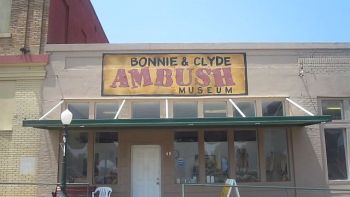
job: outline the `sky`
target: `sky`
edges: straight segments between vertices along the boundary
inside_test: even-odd
[[[350,42],[350,0],[91,0],[110,43],[192,43],[235,42]]]

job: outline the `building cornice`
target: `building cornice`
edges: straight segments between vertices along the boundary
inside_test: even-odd
[[[48,55],[15,55],[13,56],[0,56],[0,80],[8,80],[31,79],[44,79],[46,75],[46,72],[45,67],[48,63]]]
[[[138,43],[116,44],[50,44],[46,45],[45,50],[49,52],[86,51],[129,51],[137,51],[142,50],[146,51],[163,50],[180,51],[203,50],[337,50],[341,49],[350,50],[350,42],[348,43]]]

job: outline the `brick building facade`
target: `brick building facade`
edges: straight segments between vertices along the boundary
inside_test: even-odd
[[[39,183],[57,183],[57,161],[51,161],[52,155],[58,150],[48,150],[44,148],[52,139],[58,141],[57,134],[49,134],[43,130],[23,128],[22,124],[23,118],[39,118],[41,114],[42,84],[46,74],[45,66],[48,62],[48,57],[43,50],[49,38],[51,43],[107,43],[108,41],[94,11],[90,1],[60,0],[0,0],[0,15],[0,103],[3,112],[0,117],[0,196],[48,196],[54,186],[38,186]],[[59,23],[66,17],[65,23]],[[56,31],[62,28],[66,31]]]

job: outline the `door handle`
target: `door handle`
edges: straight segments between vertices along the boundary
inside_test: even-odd
[[[157,182],[155,183],[158,185],[161,183]]]

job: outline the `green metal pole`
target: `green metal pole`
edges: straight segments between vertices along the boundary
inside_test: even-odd
[[[66,193],[66,184],[67,164],[67,156],[66,152],[67,148],[68,129],[67,125],[64,125],[63,142],[63,155],[62,168],[61,185],[61,197],[68,197],[68,195]]]

